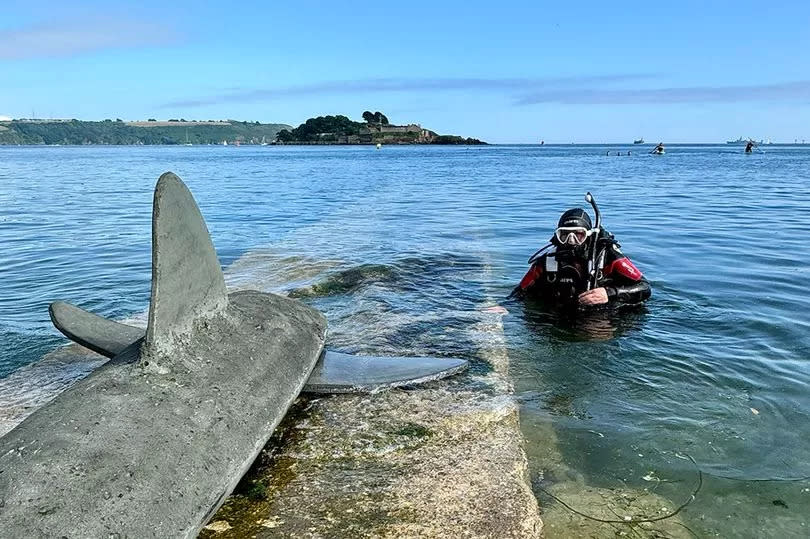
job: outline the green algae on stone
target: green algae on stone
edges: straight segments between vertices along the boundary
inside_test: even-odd
[[[378,264],[364,264],[337,272],[328,276],[320,282],[304,287],[291,290],[287,296],[298,299],[320,297],[346,293],[369,283],[381,281],[385,282],[393,280],[396,270],[390,266]]]
[[[434,434],[428,427],[415,423],[408,422],[400,426],[400,427],[393,431],[393,434],[397,436],[402,436],[416,438],[430,437]]]

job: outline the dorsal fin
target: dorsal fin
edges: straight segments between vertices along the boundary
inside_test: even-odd
[[[228,301],[224,277],[207,228],[199,209],[186,185],[174,173],[166,172],[159,178],[154,194],[152,228],[152,282],[145,350],[154,360],[173,352],[175,339],[191,332],[194,320],[215,315],[227,307]]]

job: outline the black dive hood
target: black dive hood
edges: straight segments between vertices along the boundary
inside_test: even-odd
[[[568,227],[581,227],[589,230],[593,228],[591,220],[589,216],[585,210],[581,208],[574,208],[566,211],[562,214],[558,222],[557,228]]]

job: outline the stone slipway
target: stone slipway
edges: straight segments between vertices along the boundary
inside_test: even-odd
[[[291,414],[282,425],[280,443],[270,444],[241,485],[201,533],[201,537],[522,537],[540,537],[542,529],[538,506],[530,487],[517,407],[507,375],[508,359],[504,352],[502,330],[498,314],[481,313],[482,322],[471,330],[479,344],[477,372],[415,390],[397,389],[372,395],[347,395],[300,401],[300,412]]]

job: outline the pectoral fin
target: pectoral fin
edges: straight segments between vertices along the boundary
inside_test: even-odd
[[[116,322],[64,302],[53,302],[49,308],[49,313],[54,326],[67,337],[71,340],[91,350],[107,357],[112,358],[136,341],[144,337],[145,333],[144,329]]]
[[[383,389],[423,383],[444,378],[462,371],[469,365],[466,360],[451,358],[364,356],[345,354],[327,350],[317,363],[303,390],[312,393],[361,393],[377,391]]]

